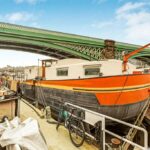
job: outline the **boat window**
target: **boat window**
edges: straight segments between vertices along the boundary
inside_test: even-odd
[[[60,68],[58,69],[57,70],[57,76],[68,76],[68,68]]]
[[[86,65],[82,66],[84,67],[84,72],[85,76],[102,76],[102,72],[101,74],[100,69],[102,65],[100,64],[95,64],[91,65]]]
[[[100,68],[98,67],[93,67],[89,68],[85,68],[85,75],[100,75]]]

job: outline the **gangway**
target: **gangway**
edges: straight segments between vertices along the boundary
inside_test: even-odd
[[[112,118],[112,117],[101,114],[87,109],[70,103],[65,102],[67,103],[64,104],[68,107],[72,107],[84,111],[85,115],[83,120],[82,121],[89,124],[93,126],[95,126],[96,123],[99,122],[101,123],[101,132],[103,136],[100,135],[102,142],[102,144],[100,146],[100,150],[106,150],[106,147],[110,148],[112,146],[107,143],[106,142],[106,134],[107,134],[116,138],[124,142],[124,143],[128,143],[128,144],[133,146],[134,147],[139,148],[141,150],[148,150],[148,134],[146,130],[146,129],[143,128],[136,125],[131,124],[120,120],[118,119]],[[121,124],[128,127],[129,128],[139,131],[143,132],[144,137],[144,146],[139,145],[139,144],[134,142],[130,139],[126,138],[128,137],[123,137],[116,133],[106,128],[106,120],[107,120]],[[123,148],[121,144],[120,146],[120,150],[124,150],[121,148]],[[87,135],[89,134],[87,133],[86,133]],[[91,135],[90,135],[91,137],[93,136]],[[95,138],[94,136],[93,138]]]

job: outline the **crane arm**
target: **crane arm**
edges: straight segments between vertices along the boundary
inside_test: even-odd
[[[149,44],[147,44],[135,50],[128,54],[124,55],[123,60],[123,72],[127,71],[127,63],[129,58],[138,53],[146,48],[150,46],[150,42]]]

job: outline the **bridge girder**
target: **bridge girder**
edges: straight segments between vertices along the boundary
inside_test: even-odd
[[[0,23],[0,48],[16,50],[29,52],[36,53],[61,59],[66,58],[80,58],[90,60],[96,60],[105,59],[104,53],[105,47],[105,40],[100,39],[70,34],[39,29],[21,26],[3,23]],[[122,58],[122,52],[124,51],[131,52],[141,46],[137,45],[129,44],[119,42],[115,42],[115,48],[114,46],[115,54],[115,58],[120,59]],[[145,49],[145,50],[136,55],[136,57],[145,58],[149,58],[150,54],[150,49]]]

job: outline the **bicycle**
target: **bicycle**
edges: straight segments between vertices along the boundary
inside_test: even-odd
[[[66,106],[61,107],[63,108],[60,113],[61,115],[59,116],[64,116],[63,114],[67,114],[65,113],[68,112],[68,115],[65,115],[64,121],[64,126],[68,129],[70,138],[72,143],[77,147],[78,147],[82,146],[85,140],[85,130],[83,122],[83,111],[76,108],[69,108],[68,111]],[[59,126],[61,125],[59,121],[56,128],[58,131]]]

